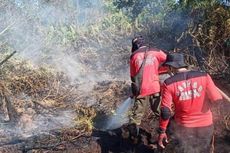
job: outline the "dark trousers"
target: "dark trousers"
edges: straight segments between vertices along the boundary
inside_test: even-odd
[[[175,136],[178,141],[178,146],[175,151],[178,153],[209,153],[211,141],[212,139],[214,129],[213,125],[202,127],[200,127],[190,128],[177,125],[175,125]]]
[[[149,108],[149,106],[155,115],[159,115],[160,113],[160,95],[161,94],[157,93],[155,94],[141,98],[135,98],[134,104],[131,110],[131,112],[129,116],[130,120],[130,123],[134,123],[138,125],[142,124],[141,123],[141,121],[144,115]]]

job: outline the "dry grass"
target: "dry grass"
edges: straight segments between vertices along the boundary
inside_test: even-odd
[[[41,116],[48,120],[50,116],[54,116],[58,115],[60,111],[67,110],[74,110],[75,117],[68,116],[73,121],[71,127],[65,127],[54,129],[52,129],[45,134],[36,135],[36,138],[23,138],[23,141],[26,141],[26,146],[27,150],[38,149],[36,150],[45,149],[53,149],[58,148],[64,144],[74,142],[81,137],[87,137],[91,135],[93,128],[93,118],[97,115],[97,111],[103,110],[108,113],[115,108],[118,103],[122,102],[123,99],[127,98],[127,82],[122,81],[114,82],[109,81],[107,82],[98,82],[92,90],[92,91],[87,94],[82,91],[79,84],[70,84],[69,80],[64,74],[55,72],[55,69],[41,67],[39,68],[35,67],[28,62],[11,58],[3,67],[0,76],[1,77],[0,86],[0,97],[5,104],[1,106],[1,111],[4,111],[5,116],[9,116],[7,122],[6,123],[13,124],[26,131],[34,127],[34,121],[39,116]],[[9,137],[1,144],[3,145],[19,138],[24,135],[16,135],[10,136],[5,133],[1,133],[2,137],[2,141],[5,137]],[[87,105],[88,100],[94,101],[91,106]],[[14,112],[10,116],[9,112]],[[55,124],[59,125],[58,120]]]

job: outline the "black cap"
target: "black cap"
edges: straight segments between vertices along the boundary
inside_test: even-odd
[[[165,62],[164,65],[169,66],[176,68],[180,68],[187,67],[187,64],[185,64],[184,59],[184,55],[179,53],[170,53],[172,54],[168,54]]]

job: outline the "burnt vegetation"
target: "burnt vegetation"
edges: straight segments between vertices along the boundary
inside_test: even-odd
[[[205,0],[201,1],[193,0],[180,0],[176,2],[172,0],[159,1],[145,0],[106,0],[100,1],[87,0],[83,1],[77,0],[60,1],[48,0],[29,2],[21,0],[16,2],[3,0],[0,3],[0,57],[1,61],[16,49],[16,54],[1,65],[0,76],[0,152],[30,152],[35,153],[50,152],[57,153],[61,152],[96,153],[110,153],[133,152],[136,146],[128,139],[121,139],[121,129],[115,129],[108,131],[104,129],[109,118],[123,101],[130,95],[130,85],[128,64],[130,52],[130,43],[133,36],[140,33],[146,37],[149,44],[168,52],[175,51],[184,53],[191,68],[204,70],[211,74],[215,80],[218,87],[230,95],[230,1]],[[215,135],[214,147],[215,152],[222,153],[229,152],[230,148],[230,104],[226,101],[219,107],[214,109]],[[141,132],[145,133],[148,138],[151,132],[153,135],[158,124],[158,120],[150,111],[146,113]],[[136,151],[141,153],[145,152],[156,152],[156,149],[151,149],[143,145],[142,139],[138,141],[140,145]],[[175,142],[171,141],[164,152],[173,153]]]

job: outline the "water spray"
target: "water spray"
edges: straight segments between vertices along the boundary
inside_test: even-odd
[[[108,123],[106,127],[106,130],[110,130],[118,128],[122,126],[123,124],[128,123],[129,119],[128,118],[128,114],[131,107],[133,103],[133,99],[129,98],[127,98],[116,110],[114,113],[109,119]]]

